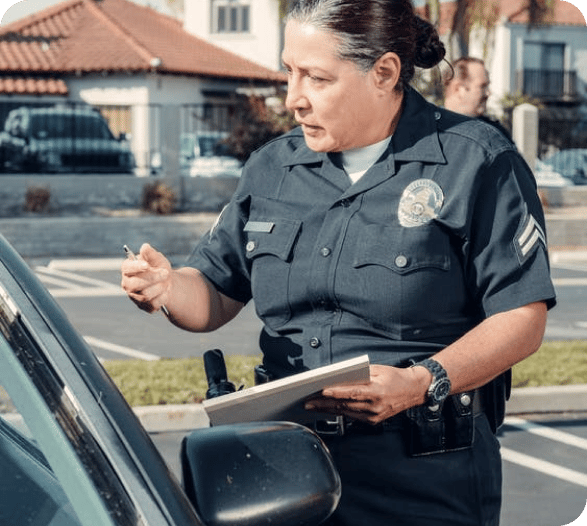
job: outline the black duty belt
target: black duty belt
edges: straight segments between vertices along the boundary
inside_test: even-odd
[[[387,430],[400,429],[404,427],[406,420],[405,415],[400,413],[378,424],[373,425],[362,421],[351,419],[342,415],[336,416],[331,419],[327,419],[317,420],[308,426],[321,436],[341,436],[352,433],[373,434],[377,434]],[[472,412],[473,416],[478,416],[484,412],[483,394],[480,388],[475,390],[453,395],[464,408],[472,405]],[[431,412],[439,409],[431,407]]]

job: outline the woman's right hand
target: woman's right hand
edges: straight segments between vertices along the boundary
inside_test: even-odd
[[[170,300],[172,267],[168,259],[161,253],[148,244],[143,244],[135,260],[128,259],[124,260],[121,266],[121,272],[122,276],[121,285],[131,300],[141,309],[150,313],[156,312]]]

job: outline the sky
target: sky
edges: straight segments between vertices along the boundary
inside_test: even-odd
[[[2,19],[1,25],[7,24],[14,21],[37,12],[63,0],[21,0],[20,2],[16,2],[13,6],[8,8]],[[9,2],[2,2],[3,8]]]
[[[0,17],[1,21],[0,25],[4,25],[29,15],[63,1],[64,0],[0,0]],[[132,0],[137,3],[153,7],[166,14],[172,14],[166,4],[166,0]]]

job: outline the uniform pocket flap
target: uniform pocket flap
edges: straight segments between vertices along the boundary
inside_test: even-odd
[[[251,220],[246,224],[244,229],[247,235],[246,252],[247,257],[251,259],[263,255],[273,255],[285,261],[289,260],[296,239],[301,227],[301,220],[281,219]]]
[[[390,227],[382,225],[368,225],[358,243],[353,267],[358,268],[369,265],[377,265],[382,266],[401,274],[411,272],[421,268],[427,268],[432,267],[447,271],[450,267],[450,262],[448,240],[447,236],[434,223],[416,228],[406,228]]]

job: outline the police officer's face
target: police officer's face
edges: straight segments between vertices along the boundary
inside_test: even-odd
[[[336,38],[332,34],[316,29],[310,25],[291,21],[286,25],[284,49],[282,55],[283,64],[288,74],[288,93],[285,104],[301,125],[308,147],[315,151],[326,152],[343,151],[376,143],[389,135],[391,122],[400,105],[390,104],[390,97],[400,97],[387,88],[382,89],[383,82],[378,82],[374,69],[366,73],[359,70],[353,62],[338,59],[336,52]]]

